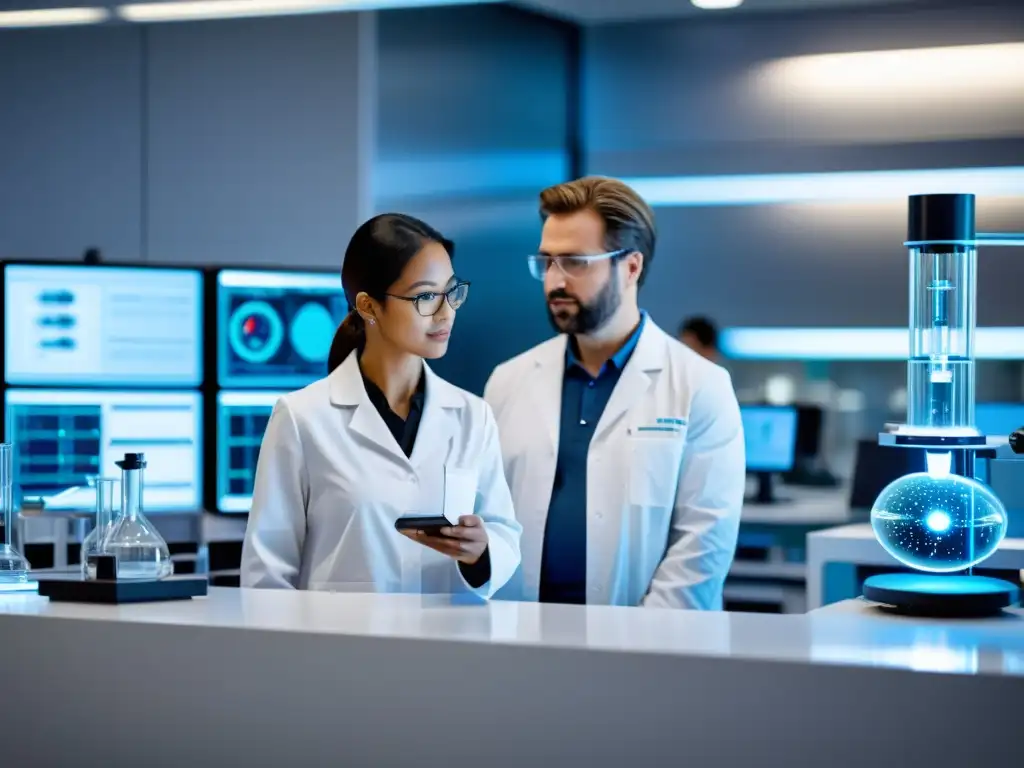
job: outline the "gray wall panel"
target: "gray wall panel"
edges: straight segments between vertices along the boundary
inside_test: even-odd
[[[134,260],[142,256],[141,211],[141,31],[131,26],[90,29],[6,30],[0,33],[0,258],[78,259],[89,245],[102,248],[108,260]]]
[[[339,268],[344,247],[360,216],[359,23],[356,14],[152,26],[149,35],[148,148],[148,225],[151,259],[194,263],[230,263]]]

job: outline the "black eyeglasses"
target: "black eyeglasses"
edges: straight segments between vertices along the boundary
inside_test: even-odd
[[[426,292],[411,296],[404,296],[392,294],[385,294],[390,297],[413,303],[417,311],[421,316],[430,317],[434,315],[441,309],[443,303],[446,299],[453,310],[457,310],[466,302],[470,285],[469,281],[458,281],[453,287],[443,292]]]

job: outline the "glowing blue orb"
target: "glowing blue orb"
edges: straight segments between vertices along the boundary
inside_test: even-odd
[[[1004,506],[988,487],[974,480],[955,475],[931,475],[927,473],[915,473],[900,478],[883,489],[872,508],[871,521],[875,535],[886,551],[902,563],[914,569],[932,572],[954,572],[976,565],[992,555],[1007,533],[1007,515]]]

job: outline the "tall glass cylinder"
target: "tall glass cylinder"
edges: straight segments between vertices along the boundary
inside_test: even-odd
[[[3,442],[0,446],[0,505],[2,505],[3,540],[2,544],[5,548],[13,545],[13,444]]]
[[[0,517],[3,523],[2,541],[0,541],[0,584],[16,584],[28,582],[29,564],[15,546],[14,535],[15,524],[13,486],[13,459],[14,449],[12,443],[0,443]]]
[[[971,247],[952,247],[941,250],[913,247],[910,251],[910,352],[908,364],[908,426],[955,432],[973,428],[975,395],[975,324],[977,251]]]
[[[96,518],[95,527],[82,542],[80,561],[83,576],[88,579],[96,579],[96,568],[89,565],[89,557],[93,555],[99,555],[104,553],[105,541],[110,532],[113,523],[116,495],[118,484],[117,479],[97,477],[93,480],[96,493]]]
[[[977,434],[974,424],[975,384],[975,350],[977,253],[975,243],[974,196],[967,194],[912,195],[909,202],[908,240],[909,256],[909,291],[908,428],[924,433],[958,435]]]

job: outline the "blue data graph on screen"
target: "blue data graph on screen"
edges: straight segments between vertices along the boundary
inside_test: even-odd
[[[115,462],[129,452],[144,452],[147,458],[143,504],[146,510],[197,510],[201,505],[202,418],[200,393],[190,392],[104,391],[24,389],[8,389],[5,394],[6,439],[16,444],[14,460],[14,484],[19,497],[44,497],[49,509],[93,509],[96,501],[88,479],[97,475],[117,477],[121,476]]]
[[[195,387],[202,382],[202,273],[198,270],[134,267],[8,264],[4,266],[5,378],[10,385],[60,386],[72,381],[77,386],[102,386]]]
[[[747,469],[752,472],[784,472],[792,470],[794,464],[797,426],[797,413],[794,408],[770,406],[745,406],[740,409],[744,432]]]
[[[302,387],[325,375],[327,358],[336,328],[348,311],[337,274],[225,270],[218,274],[218,378],[220,386],[228,388],[288,389]]]
[[[245,392],[222,392],[218,394],[217,433],[218,452],[216,469],[217,483],[217,509],[223,512],[244,513],[250,509],[256,471],[262,440],[274,406],[281,393]]]

